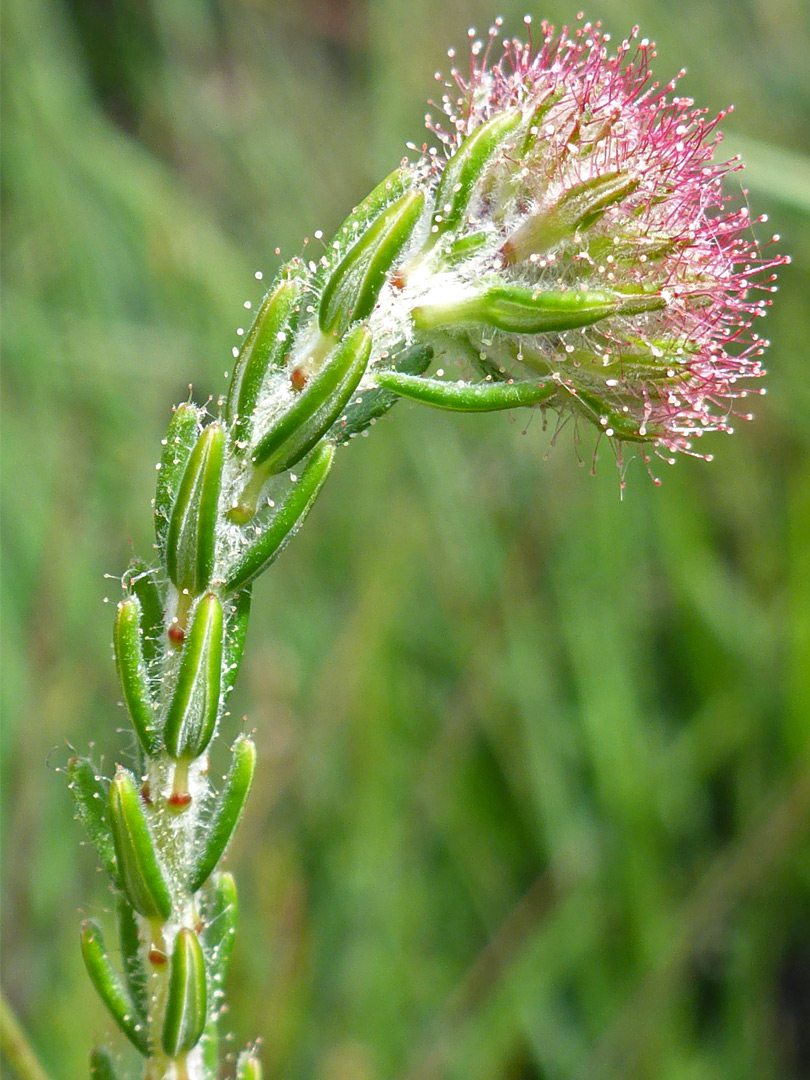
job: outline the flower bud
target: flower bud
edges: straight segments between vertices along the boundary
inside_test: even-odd
[[[247,736],[239,736],[232,748],[232,761],[224,786],[218,797],[210,819],[206,821],[201,845],[189,880],[189,891],[197,892],[210,876],[223,856],[240,821],[252,783],[256,764],[256,751],[254,742]]]
[[[202,433],[189,457],[172,511],[167,538],[166,563],[169,576],[178,589],[194,596],[199,595],[209,584],[213,570],[215,553],[215,531],[221,482],[225,438],[222,426],[213,422]]]
[[[294,260],[283,270],[279,280],[264,299],[242,346],[231,380],[225,408],[226,419],[233,425],[232,435],[237,452],[245,450],[249,444],[253,427],[255,410],[268,372],[282,368],[289,352],[298,322],[299,309],[304,283],[299,260]]]
[[[88,919],[82,924],[81,939],[82,953],[89,976],[98,994],[114,1021],[143,1056],[148,1056],[150,1051],[147,1029],[114,968],[105,947],[100,926],[95,920]]]
[[[319,311],[319,324],[323,333],[341,335],[351,322],[365,319],[371,314],[390,268],[412,235],[421,215],[425,200],[424,192],[411,189],[389,206],[363,231],[328,279],[323,291]]]
[[[155,532],[159,552],[165,557],[167,535],[172,512],[189,458],[196,443],[200,432],[199,409],[190,403],[182,403],[176,407],[169,425],[158,470],[154,509]]]
[[[121,887],[133,908],[147,919],[164,922],[169,918],[172,908],[171,895],[158,859],[150,828],[141,805],[140,794],[131,773],[119,767],[109,789],[109,817]]]
[[[261,573],[275,560],[306,518],[330,471],[335,450],[332,444],[324,440],[315,450],[296,483],[290,487],[287,494],[277,505],[272,517],[267,525],[261,529],[258,536],[232,565],[223,586],[224,592],[234,592],[241,589]]]
[[[255,448],[252,458],[254,465],[261,468],[263,474],[270,476],[293,466],[318,442],[336,420],[363,376],[369,359],[372,341],[370,332],[365,324],[359,324],[346,334],[330,353],[320,369],[312,375],[302,391],[263,436]]]
[[[432,215],[430,233],[424,251],[432,249],[438,239],[459,226],[470,205],[475,189],[485,180],[487,171],[494,160],[504,161],[507,141],[520,123],[522,116],[520,109],[507,109],[478,126],[461,143],[445,167],[435,195],[435,211]]]
[[[174,944],[162,1036],[163,1051],[172,1059],[190,1051],[201,1038],[206,1024],[207,1012],[207,993],[205,960],[197,937],[192,929],[184,927],[178,931]]]
[[[412,309],[413,322],[419,329],[428,330],[472,324],[481,324],[514,334],[558,333],[567,330],[582,328],[614,315],[631,315],[663,309],[665,302],[660,296],[639,294],[616,294],[605,291],[534,290],[513,286],[494,286],[484,291],[461,298],[457,302],[426,305]]]
[[[450,123],[429,125],[444,144],[445,156],[427,154],[422,166],[436,176],[431,233],[422,254],[401,269],[399,298],[411,313],[413,340],[446,349],[450,337],[457,355],[469,357],[475,370],[517,386],[536,376],[554,381],[560,389],[537,404],[575,412],[610,438],[650,444],[661,456],[676,451],[694,453],[693,441],[710,431],[729,431],[737,400],[748,393],[739,382],[763,375],[760,358],[767,344],[752,328],[770,303],[775,268],[789,260],[764,252],[753,237],[747,205],[733,206],[723,191],[723,178],[739,164],[712,162],[718,119],[710,119],[687,98],[652,84],[648,64],[652,48],[645,38],[634,46],[637,30],[611,55],[597,24],[586,22],[559,34],[544,23],[540,42],[505,39],[502,57],[494,59],[499,30],[492,28],[489,48],[474,48],[468,76],[455,69],[442,103]],[[430,386],[420,398],[409,380],[381,375],[379,383],[433,404],[472,406],[468,391]],[[507,390],[484,389],[480,401],[508,400]]]
[[[215,594],[209,593],[199,601],[194,611],[179,667],[175,689],[166,717],[163,735],[167,752],[175,759],[193,759],[203,753],[214,733],[220,702],[223,642],[223,606]]]
[[[155,726],[155,703],[152,696],[147,669],[143,654],[142,635],[142,606],[136,595],[130,595],[120,602],[117,609],[113,637],[117,668],[131,722],[144,750],[148,755],[153,756],[159,751],[160,743]]]

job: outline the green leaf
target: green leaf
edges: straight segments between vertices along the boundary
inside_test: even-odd
[[[232,746],[232,761],[224,786],[217,799],[210,821],[205,821],[201,847],[189,879],[189,891],[194,892],[199,890],[214,870],[223,856],[234,834],[243,813],[253,780],[256,762],[256,751],[254,743],[248,736],[240,735]]]
[[[166,717],[163,735],[167,752],[174,758],[194,759],[203,753],[214,733],[220,705],[223,641],[223,611],[221,603],[216,595],[208,593],[199,601],[193,613],[190,630],[186,638],[174,692]]]
[[[143,1056],[148,1056],[150,1051],[147,1030],[125,988],[113,967],[104,945],[101,929],[96,920],[85,920],[82,925],[81,938],[82,953],[89,976],[100,998],[119,1027]]]
[[[186,590],[193,596],[199,595],[209,584],[213,570],[215,551],[215,534],[224,452],[225,435],[222,426],[215,422],[204,429],[189,457],[171,515],[166,546],[166,563],[169,576],[179,590]]]
[[[341,439],[345,441],[362,431],[387,412],[397,400],[397,394],[381,389],[364,389],[361,396],[350,400],[336,427]],[[391,361],[391,370],[420,376],[429,366],[434,354],[432,347],[425,345],[414,345],[398,351]]]
[[[424,195],[421,191],[411,190],[385,209],[372,224],[360,233],[357,241],[350,249],[329,278],[322,294],[319,312],[319,324],[324,333],[342,334],[351,322],[366,319],[373,309],[391,266],[413,234],[424,207]]]
[[[291,405],[262,437],[255,449],[252,461],[267,477],[294,466],[321,439],[337,418],[364,374],[370,356],[372,337],[366,325],[360,324],[347,333],[327,358],[322,367],[313,375]]]
[[[325,440],[315,450],[297,482],[291,486],[286,496],[277,506],[272,518],[253,542],[231,568],[223,587],[225,592],[234,592],[241,589],[259,575],[275,560],[306,518],[330,471],[335,450],[332,444]]]
[[[118,929],[124,969],[124,974],[132,1001],[141,1021],[145,1023],[148,1013],[147,973],[144,965],[138,924],[135,911],[122,893],[118,898]]]
[[[465,412],[485,412],[537,405],[551,398],[559,389],[559,383],[553,380],[517,381],[498,383],[458,383],[391,372],[381,372],[377,377],[378,383],[389,390],[415,401],[444,409]]]
[[[182,403],[176,407],[169,425],[158,470],[154,511],[155,532],[159,552],[165,557],[167,535],[172,512],[188,461],[200,431],[200,409],[189,403]]]
[[[234,876],[228,872],[219,872],[212,877],[200,895],[200,910],[203,927],[201,940],[206,959],[212,989],[221,985],[225,977],[232,952],[238,923],[238,899]]]
[[[219,1050],[220,1042],[218,1025],[216,1015],[210,1015],[200,1041],[202,1062],[204,1073],[204,1080],[218,1080],[219,1074]]]
[[[172,908],[171,895],[159,863],[150,829],[141,805],[141,797],[132,774],[119,766],[109,788],[109,817],[121,886],[133,908],[146,918],[163,922],[169,918]]]
[[[268,372],[282,367],[289,352],[297,326],[301,298],[304,286],[303,263],[296,258],[284,268],[274,286],[263,300],[239,354],[230,384],[225,410],[226,419],[233,425],[232,436],[237,452],[245,451],[251,437],[255,409]]]
[[[180,929],[175,937],[162,1035],[163,1050],[170,1057],[174,1058],[191,1050],[200,1039],[205,1028],[207,1016],[207,993],[205,960],[198,938],[192,929],[184,927]]]
[[[76,815],[85,828],[108,875],[115,884],[119,884],[119,876],[114,844],[107,811],[108,793],[108,782],[97,773],[94,763],[89,758],[73,757],[68,761],[67,770],[70,791],[73,799]]]
[[[632,315],[661,309],[667,305],[662,297],[652,294],[621,294],[601,290],[585,291],[548,291],[512,286],[494,286],[484,291],[453,302],[424,305],[413,309],[412,316],[415,325],[422,331],[473,324],[482,324],[512,333],[528,334],[558,332],[587,326],[612,315]]]
[[[155,712],[156,704],[153,700],[147,666],[144,659],[142,641],[142,606],[137,596],[131,594],[118,604],[114,627],[113,641],[117,668],[131,722],[147,756],[154,756],[160,751],[160,741],[155,725]]]

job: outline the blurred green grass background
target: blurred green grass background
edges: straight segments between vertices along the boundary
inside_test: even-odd
[[[261,766],[246,820],[229,857],[244,903],[226,1017],[239,1045],[260,1034],[268,1076],[281,1080],[796,1080],[810,1075],[810,380],[807,375],[810,334],[810,9],[805,0],[682,1],[602,0],[587,11],[618,39],[636,22],[660,44],[655,73],[664,81],[686,64],[683,90],[714,112],[734,101],[724,148],[748,157],[752,205],[793,256],[769,321],[769,393],[735,437],[713,439],[714,464],[682,459],[656,490],[636,461],[623,502],[609,447],[591,478],[588,437],[576,453],[567,430],[553,449],[539,419],[452,418],[403,405],[366,440],[345,451],[305,530],[257,589],[250,639],[231,724],[256,727]],[[92,742],[110,766],[128,750],[110,653],[110,597],[132,550],[148,553],[154,464],[172,402],[221,393],[243,301],[260,298],[253,271],[269,273],[318,227],[328,232],[422,133],[423,112],[449,45],[465,48],[467,27],[505,15],[505,32],[522,32],[521,3],[448,0],[7,0],[3,7],[3,983],[55,1080],[84,1077],[88,1048],[111,1029],[81,967],[77,910],[104,914],[112,901],[72,815],[60,764]],[[576,8],[549,0],[533,16],[572,21]]]

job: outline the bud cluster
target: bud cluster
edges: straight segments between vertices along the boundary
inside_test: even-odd
[[[234,880],[219,867],[245,807],[257,763],[251,737],[237,735],[227,776],[215,792],[208,758],[241,662],[254,579],[274,561],[305,520],[331,469],[337,447],[364,432],[402,396],[439,408],[471,412],[530,407],[572,411],[610,439],[648,444],[660,452],[691,451],[696,435],[728,430],[741,379],[760,376],[764,343],[751,328],[766,307],[778,258],[763,255],[751,237],[747,209],[731,209],[720,184],[735,164],[711,164],[717,123],[648,77],[649,43],[624,41],[612,57],[599,27],[585,22],[572,35],[544,25],[540,47],[508,40],[498,63],[488,62],[499,28],[492,29],[488,50],[474,43],[469,75],[453,72],[455,92],[444,101],[450,129],[433,126],[444,147],[394,171],[349,216],[316,263],[294,257],[280,269],[238,350],[229,387],[213,420],[189,402],[176,407],[164,443],[154,504],[156,568],[137,559],[126,573],[113,627],[114,651],[126,709],[137,739],[135,765],[104,779],[87,758],[72,758],[68,769],[75,806],[117,893],[120,971],[105,950],[101,926],[89,919],[82,928],[82,950],[91,979],[117,1025],[145,1059],[145,1080],[217,1080],[219,1058],[217,1025],[238,913]],[[450,380],[426,374],[436,353],[462,358],[473,376]],[[113,1080],[117,1070],[107,1052],[97,1049],[90,1060],[93,1078]],[[258,1056],[248,1049],[237,1060],[239,1080],[261,1080]]]

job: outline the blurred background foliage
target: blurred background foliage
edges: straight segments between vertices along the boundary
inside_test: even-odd
[[[681,0],[603,0],[589,12],[619,39],[636,21],[660,46],[655,68],[662,81],[686,64],[682,89],[714,112],[734,101],[724,149],[746,153],[751,201],[793,256],[770,319],[769,394],[734,439],[714,439],[714,464],[682,459],[656,490],[636,460],[623,502],[609,446],[590,477],[591,436],[553,438],[539,418],[454,418],[403,405],[366,440],[345,451],[305,530],[258,588],[247,656],[230,725],[256,727],[261,766],[248,815],[229,857],[244,902],[226,1019],[240,1044],[260,1034],[273,1080],[793,1080],[810,1076],[810,385],[807,350],[810,339],[810,8],[805,0]],[[328,233],[421,134],[425,102],[451,43],[463,52],[470,23],[483,31],[498,12],[480,0],[7,0],[3,6],[3,487],[3,695],[4,983],[55,1080],[83,1077],[88,1048],[111,1029],[81,967],[77,910],[104,914],[112,901],[72,814],[60,765],[91,742],[109,767],[128,754],[109,644],[116,578],[134,551],[148,552],[154,464],[172,402],[221,393],[243,301],[261,296],[253,271],[269,273],[319,227]],[[499,3],[507,31],[521,33],[525,1]],[[533,16],[570,22],[576,9],[548,0]]]

